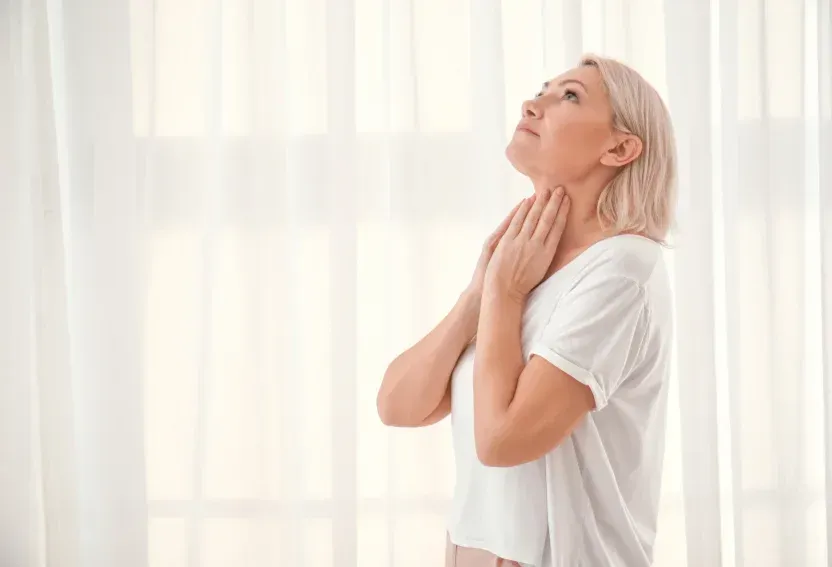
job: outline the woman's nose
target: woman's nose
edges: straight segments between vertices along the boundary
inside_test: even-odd
[[[540,118],[542,113],[541,109],[536,100],[527,100],[522,104],[521,111],[522,117],[527,118]]]

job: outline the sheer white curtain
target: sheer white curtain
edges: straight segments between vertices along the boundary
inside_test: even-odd
[[[386,431],[375,417],[374,398],[385,364],[445,314],[470,275],[481,240],[528,185],[506,166],[502,153],[523,99],[590,50],[619,58],[639,69],[664,95],[675,119],[681,162],[679,229],[672,252],[677,311],[677,344],[656,565],[665,567],[826,566],[832,534],[832,375],[832,10],[829,0],[728,0],[705,2],[632,0],[9,0],[0,5],[0,426],[0,565],[14,567],[216,567],[220,566],[409,567],[441,564],[445,513],[454,480],[448,423],[416,431]]]

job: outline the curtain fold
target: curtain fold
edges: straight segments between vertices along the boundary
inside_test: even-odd
[[[37,449],[33,445],[35,435],[33,430],[34,418],[31,405],[27,403],[35,390],[32,384],[33,362],[30,351],[33,345],[32,296],[31,291],[34,275],[32,218],[27,213],[31,210],[29,193],[17,187],[29,184],[29,167],[24,165],[31,156],[31,131],[24,132],[20,123],[25,115],[31,115],[28,97],[32,90],[32,66],[23,64],[23,51],[32,41],[29,17],[19,6],[8,6],[2,14],[2,24],[8,40],[0,46],[0,69],[4,77],[16,77],[15,88],[1,89],[0,119],[3,123],[0,156],[0,184],[14,189],[0,192],[0,235],[0,254],[4,263],[4,276],[0,282],[0,305],[5,321],[2,334],[4,347],[0,355],[4,378],[0,383],[0,450],[0,485],[5,501],[0,517],[0,531],[7,542],[0,551],[0,557],[4,562],[33,563],[38,560],[38,494],[32,488]],[[19,463],[13,467],[7,463]]]
[[[667,102],[674,121],[679,159],[679,188],[678,233],[673,242],[677,249],[673,256],[676,328],[674,379],[678,381],[678,413],[681,425],[681,462],[683,474],[682,488],[684,507],[686,558],[689,565],[722,565],[721,513],[718,445],[717,382],[715,355],[715,288],[713,252],[715,201],[719,199],[710,188],[714,185],[712,104],[712,60],[702,56],[711,52],[711,36],[715,26],[707,3],[687,3],[665,11],[666,40],[665,63],[667,70]]]
[[[817,412],[822,410],[824,429],[823,444],[824,464],[823,488],[826,495],[832,494],[832,348],[828,348],[832,341],[832,250],[832,161],[827,157],[832,155],[832,0],[823,0],[813,7],[812,14],[816,17],[807,28],[809,38],[807,51],[817,50],[818,56],[815,64],[809,66],[809,75],[817,81],[817,98],[810,97],[809,115],[818,117],[816,124],[811,124],[807,130],[809,140],[807,157],[809,178],[818,190],[818,198],[811,204],[817,204],[818,216],[813,215],[820,236],[819,269],[821,284],[820,306],[815,302],[812,312],[820,316],[820,333],[815,326],[815,354],[819,356],[823,382],[822,387],[816,387],[813,394],[822,402],[813,404]],[[818,534],[828,542],[832,540],[832,506],[815,505],[817,513],[825,522],[825,530]],[[811,161],[817,155],[817,162]]]
[[[830,540],[832,315],[832,8],[830,0],[722,0],[705,4],[656,0],[79,0],[10,0],[0,12],[0,386],[0,564],[18,567],[188,567],[286,565],[313,567],[412,567],[443,558],[444,520],[454,481],[449,422],[415,431],[386,430],[375,415],[375,393],[387,363],[444,316],[469,278],[482,240],[528,186],[502,156],[524,100],[588,51],[619,58],[637,68],[662,93],[674,118],[681,162],[678,229],[669,252],[676,303],[676,341],[656,566],[827,565]]]

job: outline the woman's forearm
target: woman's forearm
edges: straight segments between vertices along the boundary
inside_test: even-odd
[[[452,309],[434,329],[412,347],[397,357],[388,367],[377,397],[377,408],[381,420],[388,425],[411,427],[425,424],[426,419],[442,404],[448,390],[450,377],[461,354],[475,336],[479,315],[479,296],[467,292],[462,294]]]
[[[521,339],[523,302],[513,299],[507,294],[486,292],[482,305],[482,309],[478,332],[478,341],[474,369],[474,423],[478,454],[483,455],[487,453],[490,441],[501,437],[503,419],[514,396],[520,374],[524,367]]]

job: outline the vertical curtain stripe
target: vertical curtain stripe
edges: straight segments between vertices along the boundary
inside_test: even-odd
[[[678,251],[675,255],[677,358],[683,450],[685,519],[688,560],[690,566],[721,565],[721,524],[717,454],[715,366],[713,338],[714,318],[712,251],[712,206],[710,190],[712,159],[710,152],[710,85],[709,58],[701,55],[709,52],[711,25],[708,3],[665,3],[668,92],[668,101],[678,135],[680,202],[687,204],[680,208],[679,225],[684,228],[678,238]]]
[[[331,327],[332,385],[331,389],[333,418],[332,443],[332,487],[333,507],[332,530],[332,556],[344,567],[355,567],[357,563],[356,452],[356,333],[357,324],[356,285],[357,246],[355,198],[356,192],[354,164],[357,159],[355,129],[355,9],[353,0],[327,0],[327,84],[329,90],[327,100],[328,159],[326,179],[329,199],[328,220],[332,263],[330,285]]]

